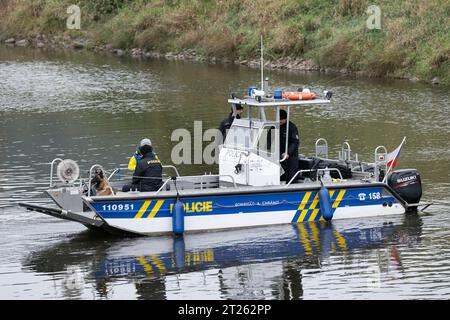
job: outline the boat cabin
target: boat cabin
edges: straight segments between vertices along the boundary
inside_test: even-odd
[[[280,159],[280,119],[279,115],[281,107],[287,111],[287,123],[286,130],[288,130],[290,113],[308,105],[325,104],[330,103],[331,93],[326,91],[324,99],[298,100],[290,100],[283,97],[280,91],[276,90],[274,95],[270,96],[253,88],[249,88],[249,95],[242,99],[232,96],[228,101],[234,112],[237,105],[243,106],[245,116],[234,120],[227,134],[224,144],[219,147],[219,179],[222,185],[229,183],[248,186],[275,186],[280,185],[280,177],[282,173],[281,163],[287,159]],[[289,142],[286,138],[286,150]]]

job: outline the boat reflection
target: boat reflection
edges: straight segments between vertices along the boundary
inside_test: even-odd
[[[120,239],[107,237],[103,238],[87,233],[79,235],[68,241],[32,254],[23,265],[29,269],[39,272],[64,272],[75,267],[84,271],[83,280],[93,282],[98,297],[111,298],[111,290],[116,284],[125,282],[134,286],[137,298],[148,299],[168,299],[175,280],[176,292],[180,293],[183,289],[177,276],[196,277],[201,273],[206,280],[205,272],[211,269],[218,282],[218,298],[264,298],[264,294],[259,293],[267,284],[263,283],[267,278],[280,282],[275,290],[271,292],[277,299],[300,299],[303,295],[301,271],[307,269],[318,269],[332,257],[343,257],[350,262],[354,256],[360,258],[367,251],[384,248],[388,249],[390,258],[398,269],[402,271],[401,254],[396,246],[416,243],[420,240],[422,221],[419,215],[413,214],[395,218],[389,224],[379,219],[367,220],[363,223],[340,221],[329,223],[313,222],[294,225],[273,226],[262,228],[193,234],[174,238],[170,236]],[[251,293],[229,288],[239,283],[246,283],[245,288],[253,288]],[[80,295],[80,292],[74,291],[66,294],[71,297]],[[195,290],[192,283],[186,285],[188,290]],[[249,267],[258,269],[252,272]],[[380,266],[380,270],[386,267]]]

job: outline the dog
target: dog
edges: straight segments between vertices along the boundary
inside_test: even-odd
[[[95,190],[95,195],[112,195],[113,191],[107,180],[104,175],[103,170],[99,169],[97,169],[94,176],[91,180],[91,185]]]

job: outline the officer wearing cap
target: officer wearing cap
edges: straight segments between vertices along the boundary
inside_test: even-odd
[[[224,142],[228,131],[230,128],[235,118],[240,120],[243,109],[242,105],[238,104],[234,106],[236,107],[234,112],[232,107],[231,112],[230,112],[229,116],[220,123],[219,130],[221,134],[222,140]]]
[[[123,192],[127,192],[131,190],[144,191],[157,191],[161,187],[162,183],[162,165],[158,157],[153,151],[151,140],[147,138],[141,140],[139,151],[141,158],[136,164],[131,184],[124,185],[122,189]]]
[[[299,136],[298,130],[295,124],[289,121],[289,128],[287,133],[287,112],[281,108],[280,113],[280,155],[281,159],[286,159],[281,163],[284,173],[281,177],[281,180],[284,181],[289,182],[299,169],[299,165],[298,150],[300,141]],[[286,139],[288,139],[288,145],[286,151]]]

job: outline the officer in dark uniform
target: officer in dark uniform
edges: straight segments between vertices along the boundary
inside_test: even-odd
[[[233,108],[231,111],[228,117],[221,122],[219,128],[220,133],[221,131],[222,142],[224,142],[227,134],[227,132],[230,128],[235,118],[240,120],[241,116],[240,116],[243,111],[243,109],[242,105],[238,104],[235,107],[236,110],[233,114]]]
[[[141,143],[139,150],[142,155],[142,159],[137,162],[135,170],[133,174],[132,184],[124,185],[122,189],[123,192],[127,192],[131,190],[144,191],[157,191],[162,185],[162,165],[158,157],[153,151],[150,139],[144,139]]]
[[[284,171],[283,175],[279,178],[283,181],[289,182],[299,169],[299,165],[298,150],[300,142],[298,130],[295,124],[289,121],[289,127],[288,132],[286,132],[287,126],[287,111],[280,109],[280,155],[281,159],[286,158],[281,164]],[[288,137],[288,145],[286,151],[286,140]]]

